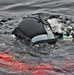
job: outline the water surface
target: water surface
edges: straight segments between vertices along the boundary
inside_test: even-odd
[[[0,51],[7,53],[11,52],[9,51],[15,52],[11,55],[17,59],[15,60],[18,60],[22,62],[25,62],[26,59],[28,61],[27,64],[31,64],[33,65],[39,63],[50,63],[56,73],[56,75],[74,75],[74,43],[70,41],[69,42],[67,41],[60,40],[58,41],[59,49],[55,50],[56,49],[51,49],[47,44],[43,45],[43,48],[42,49],[38,48],[31,48],[25,45],[23,45],[23,44],[18,41],[18,42],[14,44],[13,43],[15,40],[12,36],[11,34],[13,29],[18,26],[19,23],[22,19],[22,17],[28,14],[30,14],[44,12],[51,14],[53,13],[55,14],[59,14],[64,16],[68,16],[70,18],[74,21],[74,0],[0,0],[0,17],[3,18],[12,18],[10,17],[14,18],[10,21],[5,22],[1,23],[0,24]],[[9,68],[7,69],[3,67],[0,67],[0,75],[26,75],[28,74],[23,74],[20,72],[15,70],[15,71],[9,69]],[[27,52],[28,49],[28,54]],[[67,67],[64,66],[66,65]],[[74,27],[74,24],[73,25]],[[18,43],[19,42],[19,45]]]

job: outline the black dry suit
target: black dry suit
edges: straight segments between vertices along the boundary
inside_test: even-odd
[[[12,33],[13,34],[17,37],[21,39],[26,39],[26,38],[30,39],[30,40],[33,44],[46,42],[47,43],[51,44],[56,43],[57,39],[55,38],[53,33],[49,25],[45,23],[44,24],[38,16],[34,17],[28,17],[24,18],[24,20],[17,26],[19,27],[16,27]]]

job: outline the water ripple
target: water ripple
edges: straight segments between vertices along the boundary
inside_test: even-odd
[[[5,17],[3,18],[10,16],[14,17],[12,21],[5,22],[7,23],[0,24],[1,28],[0,26],[0,51],[8,52],[12,51],[15,53],[12,56],[18,60],[21,61],[25,62],[30,61],[27,63],[32,63],[34,66],[34,63],[43,62],[48,63],[46,62],[51,63],[51,67],[52,65],[54,69],[57,74],[58,75],[74,75],[74,43],[69,42],[65,41],[60,41],[58,42],[59,46],[60,46],[58,50],[50,50],[50,47],[46,45],[42,50],[39,50],[37,47],[37,52],[34,48],[32,49],[28,49],[30,48],[23,45],[22,46],[20,42],[20,44],[22,48],[22,50],[16,42],[17,46],[13,45],[14,38],[11,35],[12,30],[16,27],[17,27],[18,23],[22,20],[22,16],[26,15],[26,13],[29,14],[33,13],[44,12],[60,14],[66,15],[70,17],[73,17],[74,20],[74,9],[73,11],[74,5],[74,0],[0,0],[0,17]],[[0,75],[26,75],[21,73],[20,73],[17,71],[13,71],[6,68],[0,67]],[[19,11],[22,15],[18,15]],[[9,13],[14,13],[13,16]],[[28,50],[27,54],[24,52]],[[8,13],[7,15],[6,13],[7,11]],[[4,13],[2,13],[3,11]],[[28,75],[30,75],[29,73]],[[2,14],[4,15],[1,15]],[[73,25],[74,27],[74,24]]]

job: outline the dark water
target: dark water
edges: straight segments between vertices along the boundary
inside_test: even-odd
[[[43,45],[43,48],[42,49],[34,47],[35,48],[31,48],[23,44],[18,41],[16,42],[18,43],[14,43],[15,39],[13,38],[11,34],[13,29],[18,26],[18,24],[22,19],[22,17],[28,14],[30,14],[44,12],[52,14],[52,13],[56,14],[60,14],[64,16],[65,16],[65,15],[69,17],[74,21],[74,0],[0,0],[0,18],[4,18],[4,19],[6,18],[7,19],[12,17],[13,19],[9,21],[8,19],[7,22],[1,22],[0,25],[0,49],[2,52],[6,52],[7,53],[11,51],[15,53],[11,55],[14,56],[17,60],[22,61],[28,60],[27,64],[30,64],[41,63],[39,62],[43,63],[52,63],[51,64],[54,68],[56,73],[56,75],[74,75],[74,43],[70,41],[66,41],[60,40],[56,43],[59,45],[59,49],[55,50],[56,49],[51,49],[47,44]],[[0,75],[26,75],[28,74],[23,74],[20,72],[14,71],[4,68],[1,67],[0,70]],[[70,67],[64,68],[66,63]],[[53,63],[50,62],[55,62]],[[28,49],[28,53],[27,51]]]

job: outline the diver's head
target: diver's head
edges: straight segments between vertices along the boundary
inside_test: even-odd
[[[52,43],[52,44],[56,42],[57,40],[54,36],[53,32],[51,30],[49,26],[47,29],[46,25],[44,26],[42,22],[40,22],[36,19],[32,17],[33,18],[30,17],[28,17],[24,19],[18,26],[19,27],[16,27],[12,33],[13,34],[17,37],[22,38],[22,39],[29,38],[33,44],[46,42],[47,43]],[[50,30],[48,30],[49,27]]]

